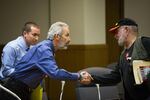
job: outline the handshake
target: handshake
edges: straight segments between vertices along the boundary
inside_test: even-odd
[[[86,71],[83,71],[79,72],[80,76],[80,80],[78,81],[82,84],[85,84],[86,85],[90,84],[93,79],[91,75]]]

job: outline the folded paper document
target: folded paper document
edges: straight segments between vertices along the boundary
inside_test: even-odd
[[[148,73],[149,75],[150,73],[150,61],[138,60],[134,60],[133,63],[133,70],[135,82],[137,85],[140,84],[141,84],[146,80],[147,80]]]

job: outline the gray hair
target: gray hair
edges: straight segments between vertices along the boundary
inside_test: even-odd
[[[61,35],[63,30],[63,27],[69,27],[66,23],[62,22],[57,22],[53,24],[52,24],[47,34],[47,39],[53,40],[55,34],[57,34]]]
[[[138,32],[138,27],[136,26],[125,26],[127,27],[131,30],[135,32]]]

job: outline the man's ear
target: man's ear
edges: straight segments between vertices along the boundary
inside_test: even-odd
[[[54,44],[54,46],[58,46],[56,45],[58,44],[60,40],[60,36],[58,34],[54,34],[53,40]]]
[[[26,30],[25,32],[24,30],[22,34],[23,36],[27,34]]]
[[[126,28],[127,33],[126,31],[127,34],[128,36],[131,30],[127,27]]]
[[[61,37],[57,34],[54,34],[54,38],[55,40],[59,40],[60,38]]]

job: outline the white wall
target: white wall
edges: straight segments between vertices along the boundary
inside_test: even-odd
[[[84,32],[85,39],[84,43],[87,44],[104,44],[106,43],[105,32],[105,0],[84,0],[84,30],[85,34]]]
[[[124,5],[125,9],[125,17],[128,17],[133,19],[138,23],[139,27],[139,31],[140,35],[146,35],[150,36],[150,10],[149,12],[150,8],[150,0],[124,0],[125,2],[125,7]]]
[[[70,25],[72,44],[104,44],[106,40],[105,39],[105,0],[51,0],[51,21],[52,23],[56,21],[63,21],[69,24]]]
[[[49,10],[48,6],[49,4],[49,0],[0,0],[0,34],[0,44],[5,44],[13,39],[14,39],[18,36],[21,35],[21,30],[23,26],[26,21],[34,21],[40,25],[41,27],[41,40],[46,38],[46,36],[49,26]]]
[[[13,39],[14,39],[21,34],[21,30],[23,26],[26,21],[34,21],[38,23],[41,27],[41,31],[42,35],[40,40],[41,40],[45,39],[47,32],[49,28],[49,21],[51,21],[51,23],[58,21],[63,21],[69,24],[70,25],[71,37],[71,44],[105,44],[105,0],[1,0],[0,3],[0,23],[1,21],[0,28],[1,26],[0,33],[0,44],[5,44]],[[49,12],[49,6],[51,10]]]
[[[71,37],[71,44],[105,44],[105,0],[1,0],[0,3],[0,23],[1,21],[0,28],[1,26],[0,33],[0,44],[5,44],[20,35],[22,27],[26,21],[34,21],[38,23],[41,27],[41,31],[42,35],[40,40],[46,39],[45,38],[50,25],[49,21],[51,21],[51,23],[58,21],[63,21],[69,24],[70,25]],[[51,9],[50,11],[48,10]]]
[[[53,23],[57,21],[62,21],[67,23],[70,27],[71,43],[76,44],[83,44],[84,42],[84,15],[83,8],[84,10],[83,5],[83,0],[51,0],[51,23]]]
[[[71,32],[72,44],[105,44],[105,0],[41,0],[0,0],[0,23],[1,21],[0,28],[0,44],[4,44],[11,40],[16,38],[20,34],[22,27],[26,21],[34,21],[38,23],[41,27],[41,31],[42,35],[40,40],[45,39],[47,32],[49,28],[49,21],[50,19],[52,23],[56,21],[63,21],[69,24],[70,26]],[[150,8],[149,3],[150,5],[150,0],[143,0],[145,1],[137,0],[124,0],[125,13],[125,17],[134,18],[132,19],[136,20],[139,25],[139,30],[140,34],[145,35],[150,35],[150,27],[149,29],[150,23],[150,15],[149,10]],[[51,7],[51,11],[49,11],[49,6]],[[51,2],[51,5],[49,5],[49,2]],[[51,14],[51,19],[50,17]]]

